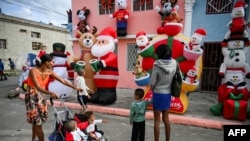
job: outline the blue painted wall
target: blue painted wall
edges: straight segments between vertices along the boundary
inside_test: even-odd
[[[200,27],[205,28],[207,32],[207,36],[201,41],[205,42],[220,42],[223,40],[224,36],[228,30],[228,29],[226,26],[231,19],[231,13],[221,14],[209,14],[207,15],[205,11],[206,11],[206,0],[196,0],[196,2],[193,7],[192,24],[191,34],[192,33],[193,33],[195,29],[200,28]],[[250,2],[249,0],[245,0],[245,1],[248,5],[245,12],[247,18],[246,18],[250,23],[250,19],[248,19],[250,12]],[[246,61],[249,65],[250,63],[250,47],[247,47],[246,54]],[[248,87],[249,91],[250,89],[250,79],[247,79]],[[248,33],[250,37],[250,30],[248,27]],[[236,0],[234,0],[235,3]]]
[[[207,31],[207,35],[204,39],[203,37],[203,42],[207,42],[212,41],[212,42],[221,41],[223,40],[224,36],[228,30],[228,27],[226,26],[231,20],[231,13],[219,14],[206,14],[206,0],[196,0],[196,1],[193,7],[192,24],[191,35],[194,31],[194,30],[201,27],[206,29]],[[250,6],[250,2],[249,0],[245,0],[248,5],[245,12],[247,18],[248,17],[249,17]],[[250,33],[249,27],[248,29],[248,33]],[[247,21],[250,21],[250,19],[247,19]],[[236,2],[236,0],[233,1]]]
[[[201,27],[206,29],[207,33],[207,37],[203,38],[202,42],[221,42],[224,38],[224,36],[228,30],[228,27],[225,26],[231,21],[231,13],[221,14],[206,14],[206,1],[204,0],[196,0],[196,2],[193,7],[192,24],[191,35],[194,31],[194,30]],[[245,12],[246,21],[249,21],[250,23],[250,19],[248,19],[250,12],[250,1],[248,0],[245,1],[248,5]],[[248,63],[249,65],[250,63],[250,47],[247,48],[246,59]],[[250,28],[247,28],[247,30],[250,37]],[[238,0],[234,0],[235,3]]]
[[[228,29],[226,26],[231,19],[230,13],[222,14],[206,14],[206,1],[204,0],[196,0],[196,2],[193,7],[192,24],[191,34],[193,33],[195,29],[202,27],[202,28],[206,29],[207,33],[207,35],[204,39],[203,37],[203,42],[207,42],[212,41],[212,42],[219,41],[219,42],[223,40],[224,36],[226,33]]]

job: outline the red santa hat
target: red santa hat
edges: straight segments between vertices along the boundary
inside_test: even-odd
[[[146,33],[143,31],[141,31],[136,34],[136,38],[140,37],[141,36],[146,36]]]
[[[36,60],[40,62],[41,62],[41,58],[40,60],[41,56],[42,56],[47,53],[46,52],[45,50],[39,50],[38,54],[34,60],[33,59],[33,64],[36,64]]]
[[[248,5],[242,0],[238,0],[234,5],[234,6],[233,10],[237,10],[237,11],[242,9],[243,11],[245,7],[246,8]]]
[[[196,72],[197,70],[198,69],[194,66],[189,70],[192,71]]]
[[[98,40],[102,39],[113,40],[116,44],[118,42],[117,35],[117,34],[114,28],[112,27],[107,27],[103,29],[99,34],[97,38]]]
[[[40,58],[42,56],[47,53],[46,52],[45,50],[40,50],[37,56],[36,57]]]
[[[206,30],[202,28],[199,28],[195,30],[194,33],[199,35],[202,36],[206,36]]]

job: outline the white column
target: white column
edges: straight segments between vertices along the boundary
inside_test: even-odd
[[[246,58],[250,58],[250,47],[246,47],[245,52],[246,50]],[[248,90],[250,90],[250,79],[245,79],[245,80],[247,84],[246,87],[247,85]],[[248,10],[249,14],[248,12],[248,18],[247,16],[246,22],[250,22],[250,10]],[[250,59],[246,59],[246,61],[250,66]],[[247,29],[248,33],[248,37],[250,34],[250,30],[248,27]]]
[[[248,12],[248,17],[246,21],[246,22],[250,22],[250,10],[248,10],[249,14]],[[248,27],[248,35],[250,35],[250,31]],[[248,7],[249,7],[249,6],[248,5]]]
[[[246,50],[246,58],[250,58],[250,47],[247,47]],[[247,16],[246,22],[250,22],[250,10],[248,10],[249,14],[248,12],[248,18]],[[250,40],[249,35],[250,37],[250,28],[247,27],[248,37]],[[246,60],[249,65],[250,63],[250,59],[248,59]],[[249,82],[250,84],[250,81]]]
[[[185,4],[184,6],[185,12],[185,16],[184,31],[184,35],[189,37],[191,36],[191,32],[192,18],[193,5],[195,2],[195,0],[185,0]]]

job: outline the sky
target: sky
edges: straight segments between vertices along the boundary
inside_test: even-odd
[[[71,9],[71,0],[0,0],[0,6],[2,13],[6,14],[7,15],[13,16],[30,20],[38,22],[41,22],[46,24],[51,23],[56,26],[62,26],[62,24],[67,24],[67,14],[66,10]]]

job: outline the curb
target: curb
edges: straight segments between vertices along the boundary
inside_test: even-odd
[[[213,120],[208,119],[198,118],[186,116],[178,115],[171,113],[169,115],[170,122],[173,123],[178,124],[189,125],[193,126],[209,128],[222,130],[224,125],[244,125],[241,123],[231,121]],[[124,116],[128,117],[130,111],[127,109],[118,108],[110,107],[97,106],[93,105],[88,105],[88,109],[95,112],[107,114],[122,116]],[[64,102],[65,106],[66,106],[69,108],[75,109],[79,109],[81,108],[79,104],[78,103]],[[153,119],[153,112],[146,112],[146,119]],[[62,107],[61,102],[59,101],[54,101],[54,106],[58,107]],[[24,100],[25,94],[20,94],[19,97],[22,100]],[[49,100],[47,100],[47,104],[51,105]]]

